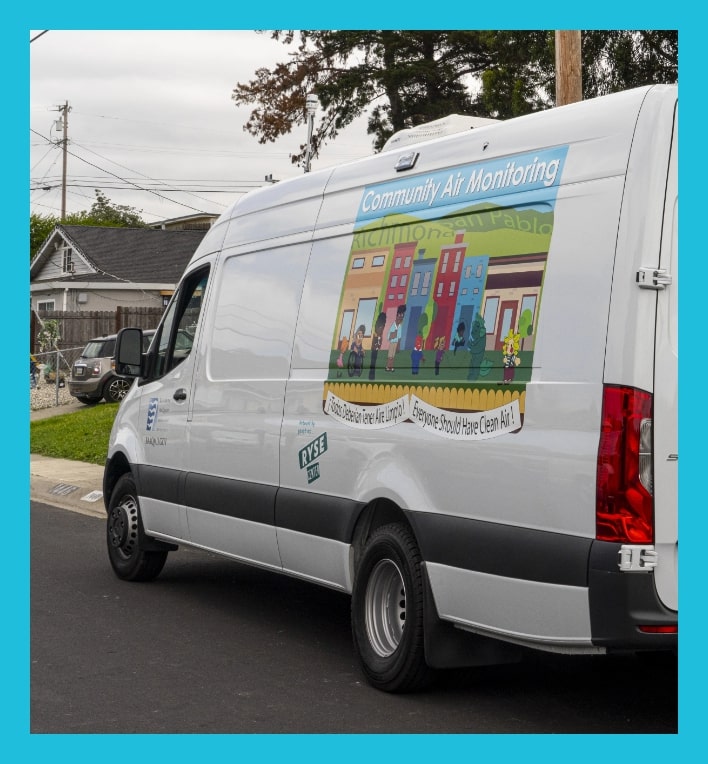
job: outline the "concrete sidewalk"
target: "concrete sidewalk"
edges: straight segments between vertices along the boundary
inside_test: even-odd
[[[102,488],[103,470],[102,466],[69,460],[52,458],[34,454],[30,454],[30,499],[101,518],[106,516],[103,500]]]
[[[97,517],[106,518],[102,492],[103,466],[70,460],[53,458],[30,453],[30,499]],[[30,411],[30,421],[38,420],[70,413],[86,408],[85,405],[73,399],[68,404]]]

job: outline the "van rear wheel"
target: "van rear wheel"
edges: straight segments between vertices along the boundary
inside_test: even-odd
[[[355,647],[363,672],[370,684],[379,689],[390,692],[407,692],[422,688],[431,681],[432,673],[425,661],[424,648],[423,604],[424,595],[422,561],[416,542],[409,530],[402,525],[392,524],[376,529],[367,542],[357,569],[352,595],[352,630]]]
[[[164,550],[146,551],[142,549],[140,544],[143,532],[136,487],[132,475],[126,474],[119,479],[111,496],[107,521],[107,546],[110,563],[116,575],[123,580],[136,581],[150,581],[158,576],[165,564],[168,552]]]

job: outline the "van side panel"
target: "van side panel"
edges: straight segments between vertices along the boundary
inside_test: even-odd
[[[274,519],[276,490],[279,483],[281,420],[295,324],[309,250],[308,245],[289,245],[255,253],[226,250],[219,260],[214,296],[211,302],[192,397],[193,401],[190,428],[190,476],[187,483],[188,491],[187,516],[193,544],[272,566],[280,566]]]

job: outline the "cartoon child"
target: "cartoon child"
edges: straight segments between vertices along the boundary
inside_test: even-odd
[[[359,369],[362,363],[364,354],[363,344],[363,340],[365,332],[365,327],[362,323],[357,329],[353,340],[351,344],[351,351],[356,354],[356,368]]]
[[[503,341],[502,347],[503,359],[503,383],[508,384],[513,381],[515,374],[515,368],[520,364],[521,360],[518,355],[520,347],[520,333],[515,333],[510,327],[509,332]]]
[[[391,372],[395,371],[393,364],[399,343],[402,337],[402,325],[406,310],[406,304],[398,306],[396,317],[389,330],[388,334],[389,346],[387,360],[386,371]]]
[[[439,375],[440,369],[440,365],[445,353],[445,337],[443,336],[437,338],[434,343],[434,349],[436,350],[435,359],[435,375]]]
[[[347,350],[349,346],[349,342],[348,337],[344,336],[340,339],[338,347],[340,354],[336,362],[337,365],[340,369],[343,368],[344,363],[343,361],[343,357]],[[340,376],[340,374],[337,375]]]
[[[454,349],[453,354],[457,353],[457,349],[465,344],[465,340],[464,335],[466,326],[464,322],[460,322],[457,327],[456,334],[453,340],[453,347]]]
[[[364,346],[363,342],[364,338],[364,332],[366,331],[366,327],[362,323],[357,330],[352,341],[352,353],[356,353],[359,355],[364,355]]]
[[[418,375],[421,361],[425,360],[423,356],[423,343],[422,336],[416,336],[414,348],[411,352],[412,375]]]

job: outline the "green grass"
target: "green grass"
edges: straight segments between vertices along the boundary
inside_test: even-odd
[[[30,452],[50,457],[81,461],[101,465],[105,464],[111,428],[118,409],[118,404],[101,404],[70,413],[30,423]]]

